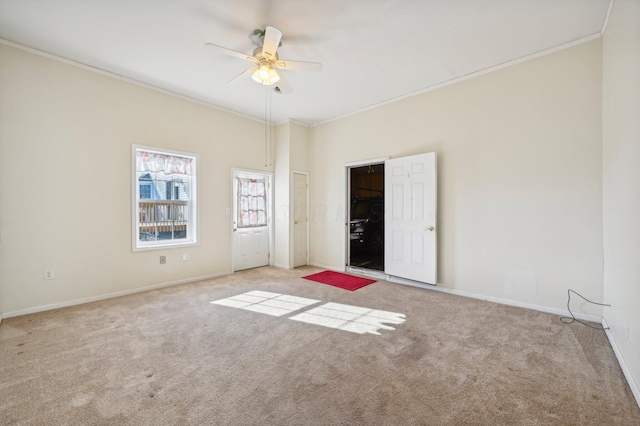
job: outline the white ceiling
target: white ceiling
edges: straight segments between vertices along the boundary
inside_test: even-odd
[[[228,87],[227,82],[250,67],[251,63],[207,49],[203,45],[208,42],[251,54],[253,47],[247,35],[254,29],[270,25],[279,28],[284,34],[278,53],[282,59],[322,62],[324,67],[321,73],[282,71],[294,91],[290,95],[271,95],[272,122],[290,119],[307,124],[316,124],[429,88],[457,78],[601,33],[611,0],[207,0],[0,0],[0,38],[78,62],[255,118],[263,119],[265,115],[266,88],[248,79],[240,85]]]

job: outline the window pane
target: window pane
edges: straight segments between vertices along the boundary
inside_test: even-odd
[[[140,189],[140,199],[150,199],[151,197],[151,185],[143,184],[141,183],[139,187]]]
[[[237,208],[238,212],[237,225],[239,228],[267,226],[266,199],[266,183],[264,179],[254,179],[238,178]]]

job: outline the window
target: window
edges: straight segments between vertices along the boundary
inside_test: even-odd
[[[140,199],[151,199],[151,183],[143,182],[143,178],[139,178],[139,195]]]
[[[197,157],[194,155],[138,146],[134,146],[132,154],[134,158],[133,164],[134,170],[132,174],[134,181],[132,186],[135,190],[133,208],[133,250],[141,250],[196,243],[196,169]]]
[[[238,211],[237,224],[237,228],[246,228],[267,226],[266,203],[266,184],[265,179],[255,179],[239,178],[238,181],[237,213]]]

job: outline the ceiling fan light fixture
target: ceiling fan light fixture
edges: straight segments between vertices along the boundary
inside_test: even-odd
[[[205,43],[206,46],[228,55],[247,61],[251,62],[253,66],[228,82],[229,85],[234,85],[239,81],[249,76],[256,82],[262,85],[273,86],[276,93],[285,94],[291,93],[292,89],[287,83],[281,70],[318,71],[322,69],[322,64],[315,62],[308,62],[285,60],[281,60],[277,51],[282,44],[282,33],[279,29],[270,26],[266,26],[265,30],[259,29],[254,30],[249,36],[252,42],[257,46],[253,51],[252,55],[230,49],[211,43]]]
[[[252,79],[257,82],[264,85],[272,85],[279,81],[280,77],[276,71],[271,67],[269,65],[263,64],[252,74]]]

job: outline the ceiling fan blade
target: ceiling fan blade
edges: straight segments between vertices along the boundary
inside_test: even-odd
[[[254,57],[234,50],[233,50],[217,45],[210,43],[205,43],[205,47],[212,49],[230,56],[256,63],[260,62]]]
[[[266,56],[267,58],[272,59],[276,59],[276,52],[281,40],[282,36],[282,32],[275,27],[267,26],[266,29],[263,43],[263,47],[262,54]]]
[[[278,60],[274,65],[280,69],[289,70],[312,71],[321,71],[323,68],[322,64],[317,62],[292,61],[290,60]]]
[[[293,91],[282,75],[282,74],[275,70],[278,74],[280,76],[280,80],[276,83],[274,85],[274,91],[279,94],[288,94],[292,92]]]
[[[233,86],[234,86],[238,84],[247,77],[252,75],[258,68],[259,67],[253,67],[245,71],[228,82],[228,85]]]

